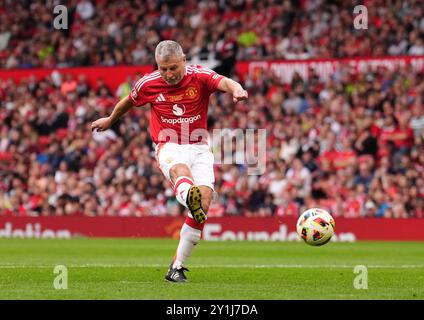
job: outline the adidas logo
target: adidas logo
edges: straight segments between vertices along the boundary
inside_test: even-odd
[[[161,102],[166,101],[165,96],[164,98],[163,94],[160,94],[155,100],[155,102]]]

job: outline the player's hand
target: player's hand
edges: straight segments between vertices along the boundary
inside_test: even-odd
[[[104,117],[106,118],[101,118],[95,121],[91,124],[91,128],[92,132],[95,131],[99,132],[104,131],[108,129],[112,126],[112,124],[109,117]]]
[[[248,99],[248,92],[245,90],[241,88],[242,89],[237,89],[233,94],[233,102],[235,103],[239,101],[246,100]]]

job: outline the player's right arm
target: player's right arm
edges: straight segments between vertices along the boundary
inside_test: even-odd
[[[122,116],[129,111],[132,107],[136,107],[144,105],[152,101],[145,94],[149,92],[148,85],[149,83],[161,77],[158,72],[153,72],[155,73],[148,74],[141,78],[134,86],[129,95],[121,100],[117,103],[109,117],[100,118],[92,123],[91,128],[93,132],[95,130],[100,131],[104,131],[108,129]]]
[[[111,114],[107,117],[101,118],[93,122],[91,126],[91,130],[93,131],[97,130],[98,132],[107,130],[108,129],[122,116],[126,113],[135,105],[129,96],[127,96],[118,102],[114,108]]]

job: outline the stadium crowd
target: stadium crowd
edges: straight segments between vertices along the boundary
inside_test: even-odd
[[[266,129],[266,172],[260,175],[247,175],[247,166],[236,164],[215,164],[216,194],[208,215],[297,216],[305,207],[322,206],[338,217],[424,217],[424,111],[424,76],[407,67],[393,72],[383,68],[355,76],[343,67],[326,83],[313,74],[307,81],[296,75],[290,84],[282,84],[271,74],[265,73],[258,79],[247,79],[244,84],[250,95],[249,101],[234,106],[230,97],[219,93],[211,97],[208,122],[211,131],[220,129],[230,135],[238,128]],[[212,58],[221,62],[218,72],[230,75],[236,60],[299,59],[395,55],[424,55],[424,10],[420,0],[362,1],[368,10],[368,30],[358,30],[353,27],[355,1],[288,0],[180,1],[110,1],[71,0],[63,2],[68,11],[68,28],[57,30],[53,26],[59,12],[54,13],[55,1],[6,1],[0,2],[0,68],[60,68],[77,66],[154,65],[154,48],[161,39],[173,38],[187,49],[188,58],[206,60]],[[112,216],[181,215],[182,208],[175,199],[171,185],[165,180],[156,164],[149,134],[149,108],[135,108],[109,131],[91,134],[90,123],[99,117],[108,115],[118,99],[128,94],[137,79],[131,77],[114,92],[100,80],[95,86],[89,85],[83,74],[76,78],[55,72],[41,81],[30,76],[20,83],[0,78],[0,215],[103,215]]]
[[[208,121],[210,130],[226,130],[230,135],[237,128],[266,129],[266,171],[260,175],[246,175],[247,166],[242,164],[215,164],[216,195],[209,212],[210,216],[234,215],[257,216],[296,216],[306,207],[320,206],[328,209],[336,217],[424,217],[424,114],[423,110],[424,76],[408,67],[394,71],[382,68],[355,76],[343,67],[325,83],[314,73],[307,81],[296,75],[290,84],[281,84],[273,74],[266,72],[257,80],[247,79],[244,84],[249,92],[249,101],[234,105],[230,96],[218,93],[211,97]],[[55,73],[39,81],[30,77],[19,83],[4,79],[0,81],[0,215],[44,215],[129,216],[164,215],[177,216],[184,212],[176,200],[170,183],[165,180],[155,162],[152,142],[149,136],[149,107],[134,108],[110,129],[102,133],[91,133],[90,123],[99,117],[108,115],[118,99],[126,94],[137,79],[129,79],[113,93],[102,81],[91,87],[82,75],[75,79],[68,75]]]
[[[160,39],[173,39],[188,49],[188,58],[207,59],[212,57],[223,64],[231,66],[235,60],[254,59],[297,59],[395,55],[424,55],[424,14],[421,0],[361,1],[367,7],[369,19],[366,30],[355,29],[353,25],[353,8],[359,1],[287,0],[267,0],[199,1],[195,0],[175,1],[135,0],[131,1],[77,0],[62,1],[67,9],[67,19],[61,17],[62,10],[53,11],[57,1],[6,1],[0,2],[0,68],[66,67],[96,65],[131,65],[154,64],[154,48]],[[67,29],[54,29],[55,18],[60,26],[67,22]]]

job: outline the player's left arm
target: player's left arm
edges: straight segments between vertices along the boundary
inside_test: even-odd
[[[218,84],[217,89],[232,94],[233,98],[233,100],[235,103],[239,101],[246,100],[247,100],[248,96],[248,92],[237,82],[229,78],[225,77],[223,77]]]

